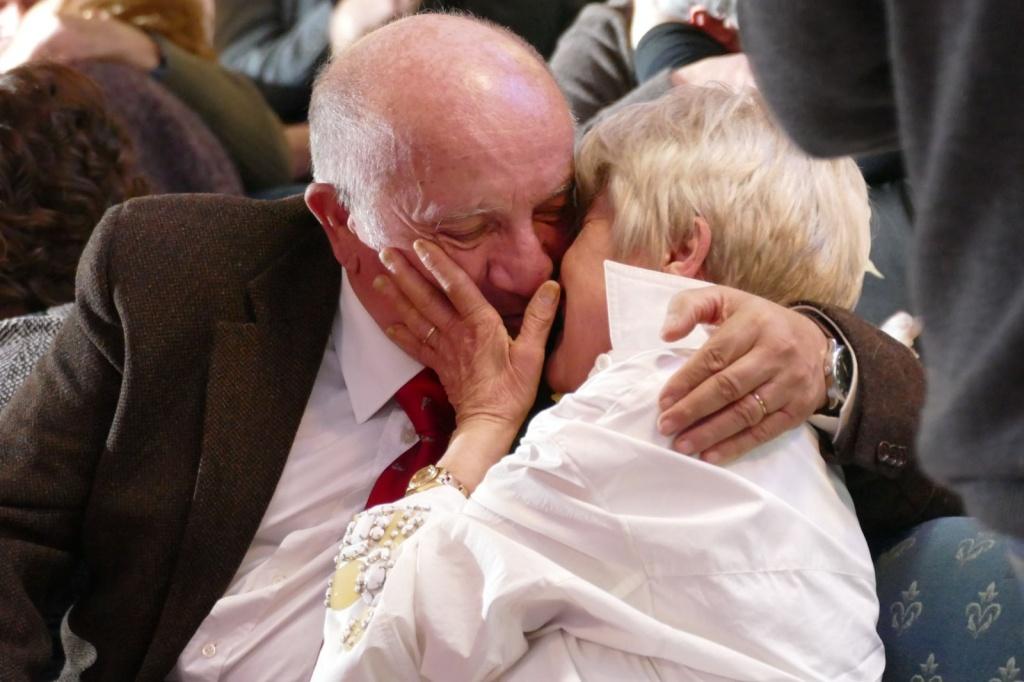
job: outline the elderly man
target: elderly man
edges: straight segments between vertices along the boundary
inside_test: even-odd
[[[318,88],[321,110],[311,121],[317,177],[305,199],[270,203],[217,197],[157,198],[130,202],[112,210],[98,227],[80,265],[75,308],[50,353],[0,416],[0,611],[6,615],[0,638],[0,678],[23,679],[36,675],[51,653],[40,610],[78,557],[93,579],[62,624],[67,673],[102,680],[212,679],[300,679],[311,671],[316,658],[323,576],[347,521],[364,506],[399,497],[416,467],[439,457],[452,427],[439,384],[381,332],[398,317],[371,283],[382,270],[375,251],[426,236],[442,246],[475,282],[512,330],[522,325],[527,303],[567,245],[565,215],[572,174],[572,120],[557,87],[534,52],[510,34],[469,19],[426,15],[395,22],[358,43],[333,64]],[[824,398],[824,380],[812,342],[806,393]],[[780,307],[768,329],[807,325],[806,319]],[[903,422],[884,416],[894,439],[910,440]],[[875,413],[854,411],[850,428],[866,429]],[[537,353],[548,319],[531,324]]]

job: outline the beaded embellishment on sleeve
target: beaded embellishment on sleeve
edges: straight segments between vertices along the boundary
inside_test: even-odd
[[[430,509],[428,505],[382,505],[358,514],[348,526],[335,559],[336,570],[328,583],[324,605],[331,610],[346,610],[361,601],[361,608],[355,609],[342,633],[342,644],[347,651],[354,647],[368,626],[390,570],[394,565],[394,554],[398,546],[422,526]]]

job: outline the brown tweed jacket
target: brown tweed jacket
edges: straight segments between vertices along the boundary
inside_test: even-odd
[[[65,622],[69,666],[88,680],[162,680],[233,576],[273,494],[316,375],[338,299],[341,272],[320,229],[299,198],[268,202],[204,195],[141,198],[112,209],[98,227],[81,261],[76,304],[50,352],[0,415],[0,680],[36,678],[51,652],[40,610],[54,587],[66,580],[74,559],[83,560],[91,573],[91,588],[81,596]],[[862,462],[877,470],[881,451],[908,456],[920,397],[920,370],[913,357],[866,324],[832,312],[859,354],[861,385],[852,434],[840,443],[839,462]],[[902,522],[919,520],[921,494],[900,488],[910,467],[887,466],[899,496],[879,498],[883,506],[909,500]],[[862,491],[870,499],[874,489],[866,482]]]
[[[963,502],[954,494],[934,484],[920,472],[915,451],[915,442],[924,396],[924,374],[921,364],[910,350],[875,327],[848,311],[829,306],[817,306],[840,330],[849,342],[857,358],[858,368],[857,394],[849,418],[827,459],[844,467],[847,486],[855,503],[859,520],[869,540],[878,540],[923,521],[937,517],[963,514]]]
[[[65,580],[74,556],[83,558],[92,574],[92,588],[70,612],[68,628],[94,646],[98,655],[82,679],[162,680],[197,627],[227,587],[256,530],[277,483],[317,372],[338,300],[341,273],[322,232],[299,198],[274,203],[194,194],[131,201],[111,210],[99,225],[80,263],[76,306],[52,347],[0,417],[0,680],[33,679],[50,656],[50,644],[37,609],[55,583]]]

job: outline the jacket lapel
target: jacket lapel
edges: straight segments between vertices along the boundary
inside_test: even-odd
[[[277,485],[314,382],[338,305],[340,270],[321,234],[294,248],[250,284],[246,292],[253,322],[220,322],[216,325],[209,367],[202,448],[190,512],[165,604],[138,678],[163,679],[200,624],[229,585],[255,533]]]

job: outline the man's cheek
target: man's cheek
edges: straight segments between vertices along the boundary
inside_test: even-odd
[[[473,280],[476,285],[482,289],[486,285],[487,262],[487,257],[484,246],[466,250],[461,250],[442,247],[448,256]]]
[[[557,270],[568,248],[572,245],[574,235],[573,234],[571,221],[567,220],[552,224],[539,224],[536,228],[537,235],[543,249],[552,261]]]

